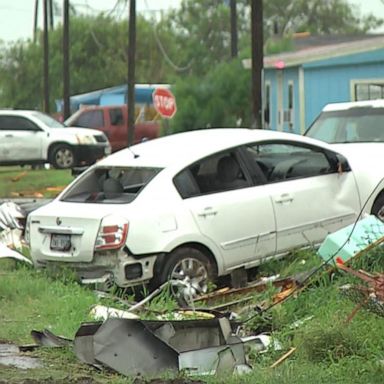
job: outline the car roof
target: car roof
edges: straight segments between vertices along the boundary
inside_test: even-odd
[[[0,109],[0,114],[12,115],[16,115],[21,116],[19,115],[29,116],[38,113],[43,113],[43,112],[35,110],[27,110],[9,109]]]
[[[270,140],[295,140],[305,143],[318,145],[330,149],[328,145],[322,142],[295,134],[267,130],[236,128],[218,128],[216,129],[204,129],[174,134],[151,140],[135,145],[117,152],[98,162],[99,165],[107,166],[112,165],[116,166],[129,165],[166,167],[177,164],[181,166],[189,164],[199,159],[226,149],[252,142]]]
[[[327,104],[323,109],[324,112],[333,111],[344,110],[352,108],[363,107],[370,107],[377,108],[384,107],[384,99],[376,99],[374,100],[368,100],[351,102],[333,103]]]

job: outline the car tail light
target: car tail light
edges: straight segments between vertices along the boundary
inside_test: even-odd
[[[125,243],[127,237],[128,231],[128,221],[122,218],[113,216],[108,216],[103,219],[96,239],[95,248],[97,250],[101,250],[118,249],[122,247]]]

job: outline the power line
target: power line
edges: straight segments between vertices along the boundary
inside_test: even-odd
[[[164,58],[169,65],[176,71],[180,72],[184,72],[190,69],[192,65],[193,60],[190,61],[186,66],[182,67],[179,66],[173,62],[167,53],[158,35],[156,23],[153,23],[153,30],[155,39],[158,46]],[[147,1],[148,0],[144,0],[144,1],[149,12],[149,7]]]

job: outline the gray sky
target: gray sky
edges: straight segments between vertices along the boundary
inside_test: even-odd
[[[7,42],[19,39],[31,38],[33,30],[33,12],[35,0],[0,0],[0,39]],[[165,10],[176,7],[181,3],[181,0],[137,0],[137,12],[147,12],[159,10]],[[103,10],[111,10],[115,5],[117,0],[71,0],[72,3],[78,6],[83,12],[92,13]],[[384,4],[379,0],[348,0],[351,4],[355,4],[358,8],[361,14],[372,13],[379,17],[384,18]],[[384,32],[384,28],[381,28],[380,32]],[[40,0],[41,5],[44,1]]]

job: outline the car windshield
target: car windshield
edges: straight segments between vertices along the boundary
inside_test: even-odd
[[[34,117],[42,122],[47,126],[51,128],[62,128],[66,126],[57,120],[48,115],[45,114],[40,112],[33,112],[33,117]]]
[[[80,177],[62,197],[61,201],[69,202],[114,204],[129,203],[133,201],[150,181],[162,168],[136,167],[97,167]]]
[[[360,107],[350,108],[350,109],[326,112],[322,112],[305,134],[306,136],[330,143],[345,143],[368,142],[384,142],[384,108]]]

